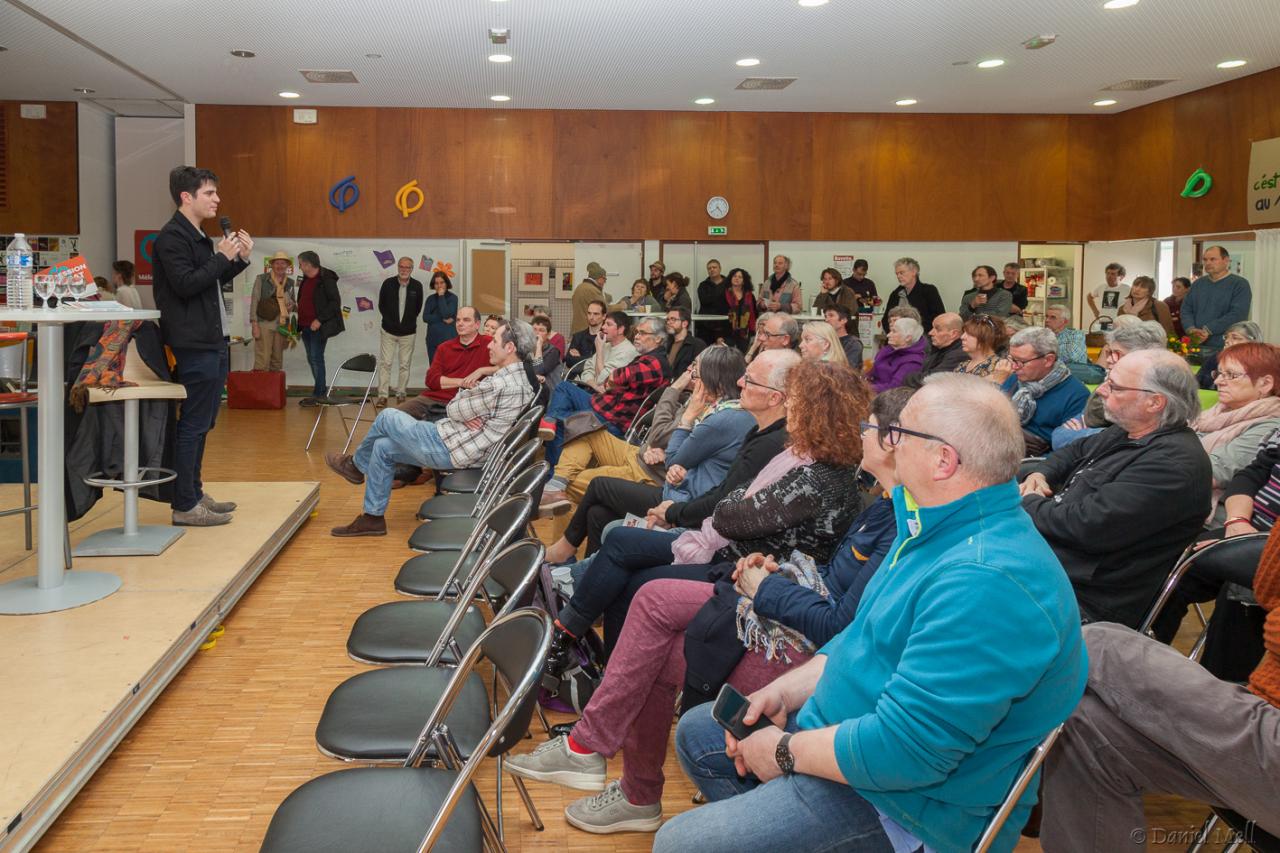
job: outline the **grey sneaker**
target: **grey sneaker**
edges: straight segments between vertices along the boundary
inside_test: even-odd
[[[620,781],[614,781],[601,793],[575,801],[566,808],[565,815],[568,822],[579,829],[596,834],[605,834],[619,832],[656,832],[663,823],[662,806],[660,802],[651,805],[637,806],[628,801],[620,786]]]
[[[580,755],[569,750],[566,736],[560,736],[542,744],[531,753],[508,757],[504,764],[507,771],[526,779],[548,782],[580,790],[597,791],[604,789],[607,765],[604,757],[598,754]]]
[[[232,515],[224,513],[215,513],[202,503],[198,503],[189,511],[172,511],[172,521],[175,526],[207,527],[227,524],[232,521]]]
[[[234,511],[237,507],[236,502],[219,502],[206,493],[202,495],[199,504],[216,514],[228,514]]]

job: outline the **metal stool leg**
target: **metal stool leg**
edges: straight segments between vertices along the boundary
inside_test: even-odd
[[[138,399],[129,399],[124,402],[124,441],[123,480],[128,483],[138,483],[140,474],[138,462],[140,434],[139,415],[140,405]],[[126,537],[138,535],[138,487],[123,488],[124,512],[124,521],[123,532]]]
[[[20,426],[19,428],[24,507],[28,510],[24,513],[25,551],[32,551],[33,543],[31,483],[29,453],[29,434],[27,420],[27,408],[18,408]]]

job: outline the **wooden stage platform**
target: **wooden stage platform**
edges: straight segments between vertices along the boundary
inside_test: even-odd
[[[0,715],[0,851],[24,851],[31,847],[276,555],[315,510],[320,490],[317,482],[228,482],[205,484],[216,499],[239,504],[232,525],[203,529],[191,528],[160,557],[77,558],[77,567],[119,574],[123,588],[107,598],[82,607],[50,614],[0,617]],[[0,583],[36,573],[34,553],[23,550],[22,516],[0,518]],[[111,492],[71,528],[71,544],[98,530],[121,525],[120,495]],[[168,524],[169,506],[143,500],[139,519],[144,524]],[[21,504],[20,486],[0,485],[0,508]]]

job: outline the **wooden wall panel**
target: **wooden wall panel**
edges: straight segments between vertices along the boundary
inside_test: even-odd
[[[1250,140],[1280,135],[1280,75],[1280,68],[1116,115],[934,115],[320,108],[317,126],[293,125],[288,107],[197,107],[197,150],[201,164],[221,174],[227,210],[258,218],[256,231],[290,236],[375,236],[500,237],[519,239],[707,240],[706,198],[722,194],[730,200],[729,240],[913,241],[1104,240],[1237,230],[1246,227],[1244,193]],[[354,172],[363,191],[360,203],[342,215],[327,204],[329,187]],[[405,220],[393,204],[397,188],[416,177],[427,198],[422,210]],[[1215,189],[1202,200],[1185,200],[1177,196],[1187,176],[1200,164],[1214,175]]]
[[[7,164],[0,164],[7,171],[8,204],[0,208],[0,233],[23,232],[29,234],[79,234],[79,226],[77,106],[75,102],[0,101],[6,132]],[[20,103],[44,103],[47,117],[42,120],[21,119]]]

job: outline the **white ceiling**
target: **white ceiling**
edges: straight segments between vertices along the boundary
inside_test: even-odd
[[[802,8],[793,0],[398,0],[276,0],[218,0],[212,3],[167,0],[0,0],[0,95],[0,99],[71,100],[76,86],[90,87],[103,99],[171,99],[199,103],[502,108],[489,95],[510,94],[509,108],[882,112],[896,110],[894,99],[916,97],[913,112],[1041,113],[1092,112],[1101,87],[1130,78],[1178,78],[1152,91],[1115,93],[1119,111],[1280,65],[1280,0],[1144,0],[1130,8],[1106,12],[1100,0],[832,0],[826,7]],[[360,84],[310,84],[297,71],[306,68],[355,70]],[[510,27],[512,63],[489,63],[488,27]],[[734,91],[746,76],[797,77],[797,82],[780,92]],[[1038,51],[1026,51],[1020,43],[1037,33],[1057,33],[1058,43]],[[1247,59],[1243,69],[1223,72],[1214,66],[1229,57]],[[976,62],[993,56],[1007,60],[999,69],[978,70]],[[244,61],[228,55],[236,47],[255,51],[258,57]],[[762,60],[756,68],[738,68],[734,60],[750,56]],[[286,89],[302,93],[301,101],[285,102],[275,94]],[[700,95],[717,99],[711,108],[691,104]]]

